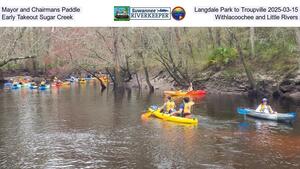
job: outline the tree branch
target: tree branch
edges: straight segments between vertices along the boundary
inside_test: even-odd
[[[0,63],[0,68],[9,63],[9,62],[21,60],[33,58],[37,57],[35,56],[27,56],[23,57],[20,57],[12,58],[5,60]]]
[[[115,53],[114,52],[112,48],[110,47],[109,47],[107,39],[103,36],[105,35],[103,35],[98,31],[96,29],[96,33],[97,37],[101,38],[105,43],[107,47],[111,54]]]

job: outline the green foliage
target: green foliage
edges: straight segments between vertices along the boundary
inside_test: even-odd
[[[216,48],[209,56],[209,63],[212,64],[222,65],[226,65],[233,61],[237,58],[238,54],[236,49],[234,48],[229,48],[219,47],[221,48]]]

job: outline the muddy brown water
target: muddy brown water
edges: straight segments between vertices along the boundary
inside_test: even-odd
[[[141,112],[151,105],[163,102],[162,92],[158,91],[150,95],[145,91],[141,92],[137,90],[126,90],[122,92],[114,92],[110,89],[101,92],[96,84],[79,85],[73,85],[69,88],[53,88],[48,91],[38,91],[26,89],[16,90],[0,90],[0,168],[140,168],[287,168],[300,168],[300,122],[299,115],[293,125],[247,118],[237,114],[235,109],[239,106],[246,107],[254,107],[259,102],[255,99],[250,99],[244,96],[232,95],[208,95],[202,98],[195,99],[196,103],[193,109],[194,114],[199,118],[199,126],[182,125],[153,118],[141,118]],[[272,106],[279,112],[300,111],[300,104],[296,101],[272,101]]]

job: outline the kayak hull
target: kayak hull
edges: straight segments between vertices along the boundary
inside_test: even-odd
[[[46,90],[50,88],[50,85],[47,85],[43,86],[39,86],[39,90]]]
[[[150,109],[149,111],[152,111],[152,115],[153,115],[158,118],[161,119],[172,122],[180,123],[191,124],[198,124],[198,119],[196,118],[187,118],[175,116],[171,116],[170,114],[161,113],[159,109],[158,110],[154,110],[154,111]]]
[[[164,91],[165,96],[166,95],[177,96],[198,96],[205,95],[206,93],[206,91],[202,90],[194,90],[189,92],[183,91]]]
[[[31,84],[30,89],[38,89],[38,86],[32,85]]]
[[[244,109],[242,110],[246,112],[245,114],[247,115],[247,116],[256,118],[261,119],[275,121],[290,121],[295,119],[296,115],[295,113],[279,113],[273,114],[257,112],[255,110],[251,109]],[[238,110],[239,112],[239,109]]]
[[[21,85],[19,84],[15,85],[13,85],[12,84],[11,89],[20,89],[21,87]]]

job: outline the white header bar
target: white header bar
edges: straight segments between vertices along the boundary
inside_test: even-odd
[[[300,0],[267,0],[263,1],[259,0],[250,0],[246,2],[241,0],[174,0],[170,1],[166,0],[87,0],[0,0],[0,26],[10,27],[11,26],[44,27],[300,27]]]

